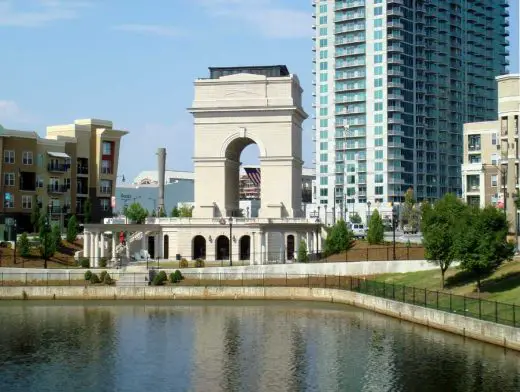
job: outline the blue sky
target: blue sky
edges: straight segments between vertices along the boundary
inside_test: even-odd
[[[75,119],[92,117],[113,120],[115,127],[128,129],[131,133],[124,139],[121,152],[119,173],[131,179],[140,171],[156,168],[156,148],[167,147],[167,168],[191,171],[193,142],[191,117],[186,110],[193,98],[193,79],[207,76],[209,66],[225,66],[259,64],[286,64],[291,72],[298,74],[305,90],[305,109],[312,115],[312,8],[310,0],[119,0],[0,0],[0,76],[0,123],[7,128],[35,130],[44,135],[46,125],[68,123]],[[511,0],[511,72],[518,72],[518,0]],[[305,122],[304,147],[305,166],[312,166],[311,118]],[[243,154],[242,161],[250,164],[256,160],[257,148],[251,145]]]

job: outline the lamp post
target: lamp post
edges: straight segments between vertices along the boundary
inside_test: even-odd
[[[397,208],[394,204],[393,202],[391,203],[392,209],[392,221],[393,241],[393,260],[396,260],[396,242],[395,235],[397,223]]]
[[[158,216],[157,205],[157,200],[154,198],[148,198],[148,199],[153,201],[154,208],[153,210]]]
[[[232,266],[232,230],[233,218],[231,217],[228,218],[229,228],[229,244],[228,248],[229,252],[229,256],[230,266]],[[227,223],[225,218],[222,218],[219,223],[223,225],[227,225],[225,224]]]
[[[315,222],[316,222],[316,256],[318,260],[319,254],[319,234],[320,222],[320,218],[318,217]]]
[[[368,214],[367,212],[367,226],[369,225],[370,219],[370,211],[371,203],[369,200],[367,203]]]
[[[47,269],[47,265],[49,249],[49,235],[51,231],[50,228],[49,217],[47,216],[45,220],[44,226],[43,229],[43,242],[44,242],[43,246],[44,252],[44,268]]]
[[[324,207],[324,213],[325,221],[325,225],[327,225],[327,214],[328,216],[327,208],[327,204],[325,204]]]
[[[13,260],[13,264],[16,264],[16,260],[17,244],[17,224],[16,220],[13,221],[14,235],[14,247]]]

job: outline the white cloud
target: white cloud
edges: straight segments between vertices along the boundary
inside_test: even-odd
[[[23,111],[15,101],[9,100],[4,100],[0,99],[0,124],[8,128],[11,123],[15,125],[20,124],[32,124],[34,120],[31,116]]]
[[[45,26],[53,22],[64,20],[69,20],[79,18],[79,10],[90,5],[88,1],[62,0],[0,0],[0,26],[33,28]]]
[[[192,0],[204,8],[211,16],[216,17],[232,19],[245,24],[245,25],[253,28],[263,35],[270,38],[308,38],[311,33],[312,17],[310,12],[297,9],[280,6],[279,0]]]
[[[181,30],[171,26],[156,25],[150,24],[124,24],[122,25],[114,26],[113,29],[123,31],[138,33],[153,35],[172,38],[182,36],[185,32]]]

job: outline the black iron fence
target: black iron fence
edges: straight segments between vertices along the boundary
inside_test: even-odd
[[[519,305],[487,300],[474,296],[457,295],[447,292],[432,290],[376,281],[360,277],[321,275],[316,275],[245,273],[195,273],[185,272],[183,281],[175,283],[165,283],[170,285],[191,286],[255,287],[298,287],[338,289],[352,291],[433,309],[459,314],[463,316],[484,320],[520,328]],[[26,269],[19,272],[0,272],[0,286],[79,286],[92,285],[85,278],[86,270],[31,272]],[[149,272],[127,272],[110,270],[111,278],[116,280],[111,284],[133,286],[145,286],[150,284]]]

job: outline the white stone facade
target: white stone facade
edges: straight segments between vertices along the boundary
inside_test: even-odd
[[[190,110],[194,117],[195,144],[194,149],[195,179],[195,197],[193,218],[149,218],[143,226],[114,220],[101,225],[85,225],[85,241],[84,256],[90,258],[92,266],[98,266],[101,257],[130,260],[144,258],[177,260],[181,258],[194,259],[239,261],[243,264],[264,264],[295,259],[300,241],[305,241],[309,253],[318,253],[321,249],[322,223],[318,220],[305,218],[301,203],[302,165],[302,123],[307,116],[301,105],[302,90],[297,76],[282,72],[285,76],[267,76],[234,70],[231,75],[195,81],[195,99]],[[260,151],[261,185],[261,203],[257,218],[240,215],[239,186],[240,155],[245,146],[256,143]],[[125,234],[126,244],[119,244],[119,234],[122,230]],[[275,72],[277,67],[266,67]]]

